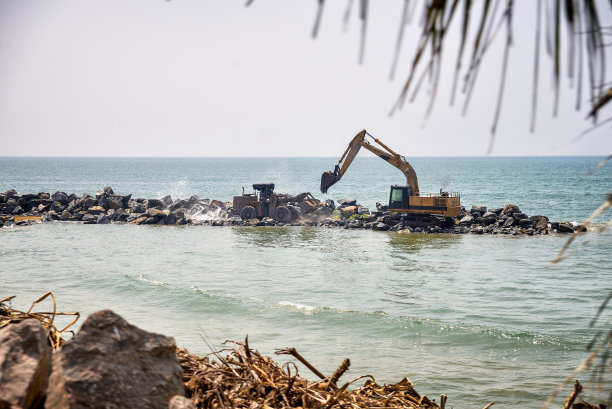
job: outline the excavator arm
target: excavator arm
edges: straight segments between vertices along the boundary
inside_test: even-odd
[[[322,193],[327,193],[327,189],[339,181],[353,161],[362,146],[401,171],[406,178],[407,184],[411,189],[413,196],[419,196],[419,189],[417,176],[412,166],[407,162],[405,158],[392,150],[379,140],[371,135],[365,130],[361,130],[352,140],[333,171],[324,172],[321,178],[321,184],[320,188]],[[367,135],[371,138],[382,148],[373,145],[365,139]]]

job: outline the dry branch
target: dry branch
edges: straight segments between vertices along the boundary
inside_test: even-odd
[[[345,360],[331,377],[326,377],[310,364],[293,348],[280,350],[276,353],[292,355],[320,377],[324,382],[311,382],[290,371],[291,364],[280,365],[269,357],[263,356],[248,347],[247,343],[233,342],[235,347],[214,353],[216,360],[194,356],[184,349],[177,349],[177,355],[183,369],[187,393],[197,408],[263,408],[267,409],[296,407],[309,408],[370,408],[375,407],[398,408],[439,408],[437,404],[415,391],[412,383],[406,378],[394,385],[378,385],[370,375],[357,378],[369,377],[363,387],[355,390],[348,390],[349,385],[356,380],[344,384],[341,388],[334,386],[338,379],[349,367],[351,361]],[[228,353],[225,358],[220,357],[222,352]]]
[[[27,319],[35,319],[40,321],[47,333],[47,338],[50,345],[53,349],[57,349],[61,347],[65,341],[61,336],[66,332],[74,333],[69,328],[76,323],[81,314],[77,312],[63,313],[65,312],[57,312],[55,298],[52,292],[47,292],[38,299],[34,301],[27,312],[21,311],[11,307],[11,301],[16,297],[13,296],[0,300],[0,329],[12,323],[17,323]],[[51,299],[53,310],[50,312],[32,312],[34,306],[48,298]],[[55,326],[54,321],[57,316],[73,316],[74,318],[70,323],[60,330]]]

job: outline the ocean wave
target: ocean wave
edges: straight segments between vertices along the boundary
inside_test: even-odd
[[[385,311],[361,311],[321,305],[312,305],[296,301],[265,299],[228,294],[222,294],[210,289],[203,289],[194,285],[187,287],[176,287],[150,278],[145,274],[127,276],[131,280],[147,284],[158,289],[162,288],[169,292],[167,296],[178,308],[187,308],[191,310],[211,314],[235,315],[239,317],[262,314],[267,315],[280,322],[285,321],[295,322],[298,315],[310,319],[315,319],[318,325],[342,328],[347,331],[373,331],[391,339],[412,338],[450,345],[468,345],[476,343],[490,344],[494,348],[513,348],[542,347],[563,350],[573,349],[582,347],[581,343],[557,336],[508,328],[504,328],[466,322],[452,322],[436,318],[392,315]]]
[[[136,280],[137,281],[149,284],[156,286],[167,286],[168,284],[164,282],[155,280],[149,278],[147,274],[144,274],[132,275],[129,274],[124,276],[128,278]]]

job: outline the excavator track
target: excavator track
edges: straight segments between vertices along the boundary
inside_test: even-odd
[[[392,217],[399,223],[400,222],[404,224],[404,226],[408,226],[413,228],[418,227],[425,228],[434,227],[438,227],[446,229],[450,228],[454,226],[454,219],[450,217],[446,217],[433,215],[413,214],[397,214]]]

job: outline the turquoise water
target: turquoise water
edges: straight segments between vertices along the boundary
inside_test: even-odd
[[[210,352],[202,337],[218,348],[225,339],[243,339],[248,333],[250,345],[270,355],[275,348],[294,347],[323,373],[330,373],[348,356],[353,364],[343,381],[368,373],[381,382],[396,382],[406,375],[415,383],[418,391],[436,399],[442,393],[449,395],[449,407],[481,407],[490,401],[498,401],[496,407],[539,407],[551,391],[587,356],[586,347],[594,333],[587,326],[611,287],[612,270],[609,266],[612,232],[586,234],[589,243],[558,266],[549,263],[566,240],[565,236],[516,237],[459,235],[400,235],[392,233],[304,227],[247,228],[193,226],[173,227],[60,223],[0,230],[0,297],[18,295],[14,305],[23,308],[47,290],[55,292],[60,310],[87,313],[109,307],[143,328],[174,336],[178,343],[197,353]],[[385,201],[389,185],[402,182],[400,173],[378,160],[358,159],[343,179],[324,196],[317,192],[320,173],[333,167],[334,159],[52,159],[0,158],[0,192],[15,187],[20,193],[61,190],[83,194],[111,184],[117,193],[156,197],[169,193],[176,197],[198,196],[226,200],[254,182],[275,182],[280,192],[310,191],[318,197],[352,197],[372,208],[376,201]],[[463,205],[481,204],[497,208],[508,202],[517,204],[526,214],[544,214],[558,220],[583,220],[601,203],[612,185],[612,173],[608,164],[587,176],[601,158],[420,158],[413,161],[422,191],[445,189],[461,192]],[[305,367],[300,374],[315,379]]]

